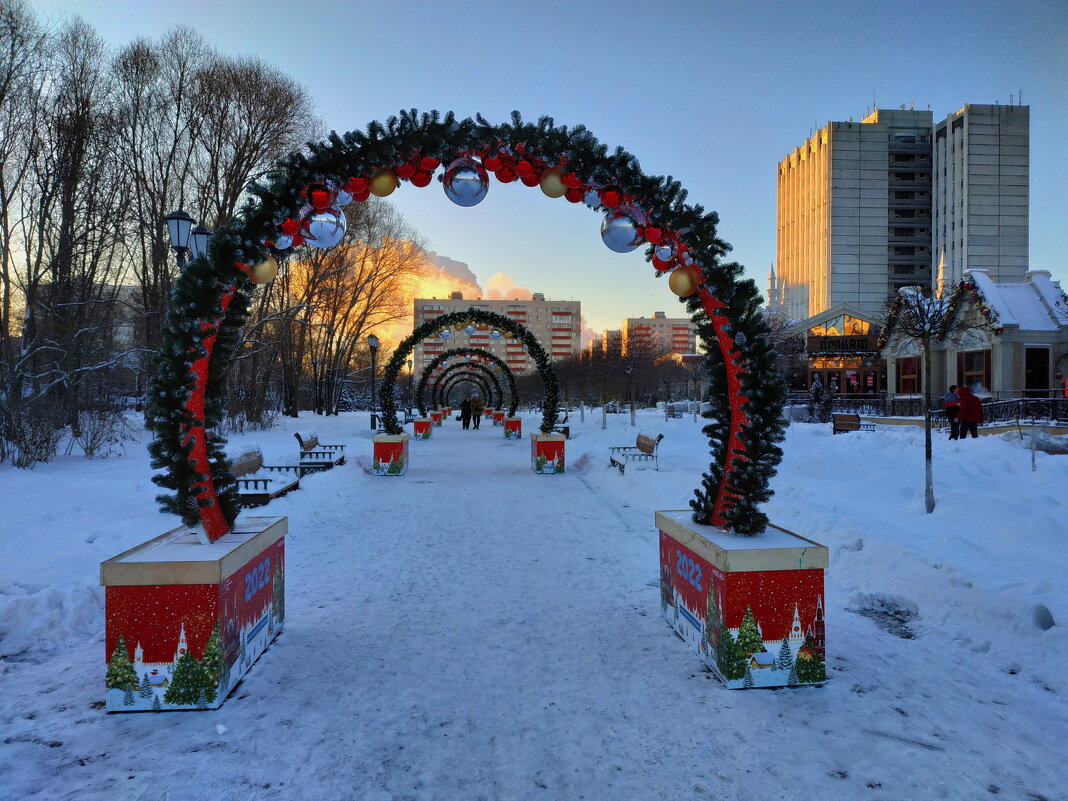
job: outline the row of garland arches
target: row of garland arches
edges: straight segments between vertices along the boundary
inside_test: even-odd
[[[457,390],[466,390],[470,395],[470,389],[464,386],[470,384],[477,390],[481,392],[483,397],[490,397],[491,387],[486,379],[471,371],[465,371],[447,381],[443,387],[439,387],[438,393],[440,398],[446,398],[437,405],[442,407],[453,408],[449,400],[453,392]]]
[[[514,416],[519,404],[518,391],[513,373],[506,363],[490,351],[472,346],[466,346],[447,350],[438,355],[427,365],[420,378],[415,397],[422,416],[426,417],[428,409],[425,402],[426,392],[426,385],[431,379],[435,370],[452,358],[463,358],[468,355],[483,359],[497,367],[508,383],[510,399],[507,412],[508,416]],[[493,404],[493,408],[504,407],[504,397],[498,385],[499,398],[497,402]]]
[[[482,397],[486,399],[485,404],[491,407],[502,405],[503,392],[499,382],[493,372],[482,365],[474,364],[459,364],[448,367],[435,381],[431,393],[435,407],[451,406],[448,402],[455,381],[470,378],[480,385],[483,391]]]
[[[198,524],[212,542],[230,531],[238,510],[236,487],[225,453],[225,440],[216,433],[222,418],[226,372],[234,354],[255,286],[273,278],[276,258],[284,258],[301,242],[324,248],[341,240],[345,218],[338,205],[389,194],[400,182],[426,188],[439,166],[446,165],[446,191],[456,201],[457,164],[469,188],[467,206],[485,196],[489,172],[506,184],[516,180],[603,213],[602,234],[614,251],[646,246],[646,258],[685,301],[706,350],[711,418],[705,429],[713,460],[691,502],[695,522],[713,524],[744,535],[764,531],[768,518],[758,507],[770,497],[768,482],[782,456],[784,384],[778,377],[755,282],[741,279],[742,265],[723,260],[730,248],[717,234],[718,215],[686,202],[686,193],[674,178],[644,175],[636,159],[620,147],[611,151],[583,127],[558,126],[547,116],[531,124],[514,111],[510,123],[492,124],[480,115],[465,119],[412,109],[361,131],[337,134],[283,159],[264,179],[248,186],[249,199],[235,219],[215,231],[206,256],[191,261],[176,282],[157,360],[159,368],[146,399],[155,482],[169,492],[158,497],[163,509],[180,515],[186,524]],[[417,341],[415,333],[400,346],[387,368],[381,406],[388,432],[400,433],[392,390],[406,355]],[[555,378],[546,381],[541,431],[551,430],[557,412]],[[545,355],[533,337],[525,341],[536,362]],[[480,313],[461,313],[463,319],[477,318]]]

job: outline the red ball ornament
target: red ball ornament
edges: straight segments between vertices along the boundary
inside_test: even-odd
[[[419,166],[422,171],[429,172],[433,172],[440,164],[440,159],[434,157],[426,156],[419,160]]]
[[[324,189],[317,189],[309,192],[309,202],[313,209],[317,211],[323,211],[331,206],[332,198],[332,194],[328,191]]]
[[[660,242],[663,238],[663,231],[659,228],[654,226],[650,226],[643,229],[643,235],[647,242],[654,245]]]
[[[299,221],[287,218],[280,224],[279,228],[282,234],[288,236],[293,236],[298,234],[300,230],[300,223]]]
[[[567,173],[562,176],[562,182],[570,189],[582,189],[582,181],[573,173]]]
[[[495,174],[498,180],[503,183],[509,183],[516,180],[516,173],[512,168],[503,166],[495,172]]]
[[[609,209],[614,209],[619,206],[622,199],[621,195],[617,190],[611,189],[606,189],[599,192],[599,197],[603,206]]]
[[[522,159],[515,164],[515,172],[521,179],[530,175],[535,171],[533,166],[529,161]]]
[[[292,247],[298,247],[304,243],[304,237],[299,231],[292,235]]]
[[[361,177],[350,177],[347,182],[342,186],[343,190],[354,196],[368,191],[369,183],[368,179]]]
[[[432,174],[428,171],[417,171],[411,176],[410,180],[411,184],[419,188],[423,188],[429,185],[432,179]]]
[[[495,172],[503,166],[501,159],[495,156],[487,156],[482,159],[483,166],[489,171]]]
[[[674,261],[662,261],[654,256],[652,259],[652,264],[658,272],[665,272],[671,270],[675,265]]]
[[[567,190],[564,196],[566,200],[572,203],[581,203],[584,197],[584,191],[580,188],[572,188]]]
[[[538,186],[540,182],[540,176],[535,171],[526,175],[522,175],[520,179],[524,185],[531,187]]]
[[[407,162],[396,166],[395,171],[397,177],[403,179],[411,179],[417,170],[416,166],[411,163]]]
[[[352,194],[352,197],[355,202],[365,202],[369,198],[370,194],[369,189],[364,189],[363,191],[356,193]]]

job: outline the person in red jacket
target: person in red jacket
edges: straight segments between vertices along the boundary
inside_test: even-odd
[[[960,424],[960,439],[965,439],[970,431],[973,438],[977,438],[977,426],[983,422],[983,414],[980,400],[972,393],[968,387],[961,385],[957,390],[960,409],[958,416]]]

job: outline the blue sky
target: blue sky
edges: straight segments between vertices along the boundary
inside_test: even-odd
[[[328,128],[348,131],[412,106],[503,120],[515,109],[531,120],[548,113],[560,124],[583,124],[609,146],[621,145],[639,159],[646,173],[674,175],[689,192],[689,199],[721,214],[720,233],[762,289],[775,251],[775,163],[827,120],[860,119],[869,107],[930,106],[936,121],[967,103],[1008,103],[1011,95],[1031,106],[1031,267],[1047,269],[1068,289],[1068,180],[1068,5],[1063,0],[1026,2],[691,2],[408,2],[277,3],[237,1],[162,3],[131,0],[37,0],[36,7],[49,16],[80,14],[114,44],[139,36],[155,37],[175,23],[191,24],[221,51],[262,56],[307,85]],[[675,298],[638,254],[615,255],[600,242],[598,214],[522,186],[493,183],[487,200],[470,210],[451,205],[436,182],[422,190],[406,186],[391,197],[433,250],[468,264],[483,284],[495,272],[505,272],[520,286],[557,298],[581,300],[588,323],[595,328],[617,327],[622,317],[680,311]]]

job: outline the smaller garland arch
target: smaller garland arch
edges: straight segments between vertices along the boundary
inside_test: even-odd
[[[447,367],[434,381],[434,385],[431,392],[431,398],[440,407],[443,400],[441,390],[450,378],[460,373],[465,374],[473,374],[481,378],[486,390],[484,396],[491,407],[499,408],[503,403],[503,391],[499,381],[494,373],[482,364],[464,362]]]
[[[427,409],[424,403],[426,385],[429,381],[432,374],[439,366],[451,358],[464,356],[468,354],[476,355],[497,366],[507,382],[511,401],[508,411],[508,416],[514,417],[519,405],[519,394],[513,372],[504,361],[490,351],[472,346],[465,346],[447,350],[438,355],[429,364],[421,375],[415,397],[422,416],[426,416]]]
[[[449,397],[455,389],[466,383],[471,384],[485,396],[489,395],[491,388],[488,382],[480,376],[472,372],[462,372],[464,373],[455,374],[442,386],[436,387],[441,401],[441,405],[449,405],[447,401]]]
[[[398,345],[384,372],[382,387],[379,391],[379,407],[382,413],[382,422],[387,434],[399,435],[403,430],[397,419],[397,410],[394,394],[394,389],[402,368],[418,343],[439,335],[439,332],[448,331],[450,338],[456,325],[461,330],[468,325],[487,325],[499,331],[506,337],[510,334],[524,345],[543,381],[542,420],[540,427],[541,433],[550,433],[556,422],[559,400],[559,385],[548,355],[535,336],[522,324],[503,315],[473,307],[466,310],[443,314],[416,327],[412,334]]]

